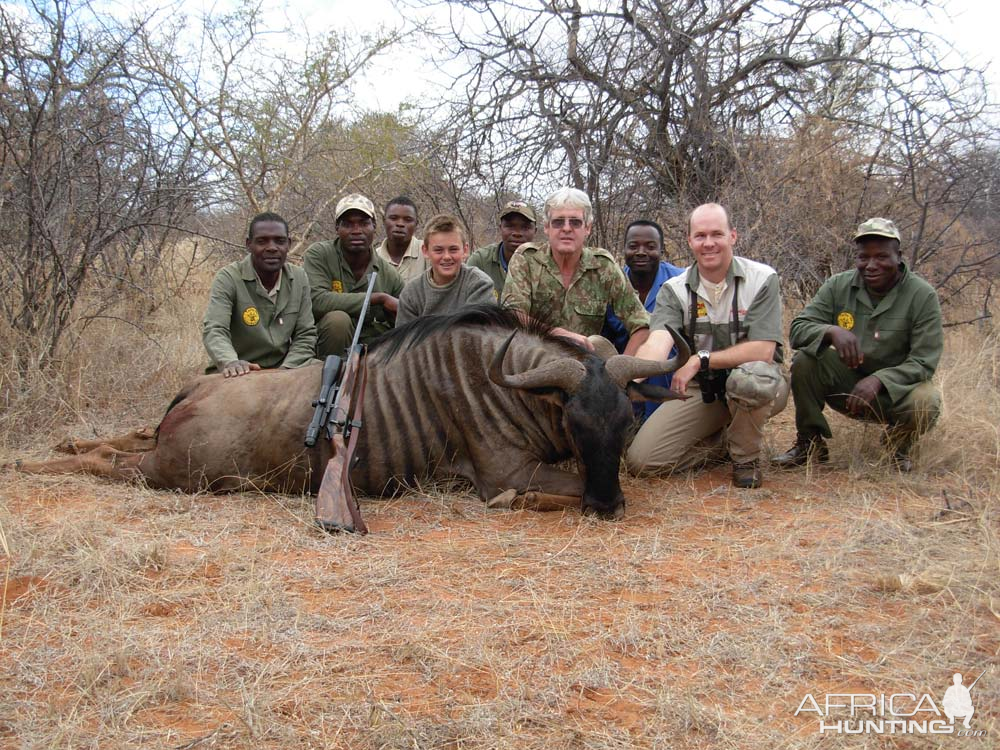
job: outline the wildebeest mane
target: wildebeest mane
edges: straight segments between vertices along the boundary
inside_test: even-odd
[[[399,352],[419,345],[430,337],[448,330],[455,326],[475,326],[512,331],[517,330],[551,339],[575,351],[583,350],[568,341],[550,335],[552,326],[544,322],[533,320],[528,323],[523,322],[510,308],[494,305],[471,305],[455,313],[421,317],[395,328],[376,339],[369,347],[369,353],[378,352],[388,360]]]

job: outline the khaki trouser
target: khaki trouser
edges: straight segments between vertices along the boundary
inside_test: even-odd
[[[929,381],[921,382],[895,403],[883,389],[878,395],[869,411],[859,417],[847,414],[847,398],[859,380],[866,376],[846,367],[833,348],[829,347],[817,358],[802,351],[796,352],[792,364],[792,389],[796,412],[796,428],[799,435],[804,437],[821,436],[831,439],[832,433],[823,412],[825,404],[853,418],[886,424],[889,428],[890,438],[895,446],[904,449],[908,448],[911,442],[925,432],[937,421],[941,408],[941,392]]]
[[[726,447],[734,463],[748,463],[759,459],[763,440],[763,429],[768,419],[783,410],[787,403],[789,388],[787,377],[778,365],[756,362],[747,364],[770,375],[769,384],[762,388],[753,400],[732,397],[734,378],[749,377],[747,371],[739,372],[745,365],[733,371],[727,384],[727,403],[716,402],[704,404],[699,387],[692,381],[688,386],[689,399],[664,402],[643,424],[629,448],[626,457],[628,467],[634,474],[651,474],[683,471],[701,464],[714,457],[722,457]]]

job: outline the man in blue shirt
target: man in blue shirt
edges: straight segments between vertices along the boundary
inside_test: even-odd
[[[639,219],[630,223],[626,229],[624,254],[626,262],[625,273],[648,312],[653,312],[660,287],[669,279],[682,274],[683,270],[663,260],[663,230],[657,223],[649,220]],[[602,335],[613,343],[618,351],[623,353],[628,340],[628,334],[623,324],[609,306]],[[648,402],[637,405],[637,414],[644,420],[661,404]],[[663,375],[647,379],[648,383],[669,388],[671,383],[671,375]]]

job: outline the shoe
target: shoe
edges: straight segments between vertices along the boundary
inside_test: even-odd
[[[819,463],[827,463],[829,459],[829,450],[822,436],[807,436],[797,435],[795,444],[786,452],[773,458],[771,464],[780,469],[787,469],[805,465],[811,461],[815,461]]]
[[[734,463],[732,473],[732,482],[735,487],[746,489],[754,489],[759,488],[762,484],[762,473],[757,460],[745,463]]]

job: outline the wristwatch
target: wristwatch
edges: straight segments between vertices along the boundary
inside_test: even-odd
[[[710,352],[707,350],[700,350],[697,355],[700,361],[700,365],[699,372],[706,372],[710,369],[709,365],[710,359]]]

